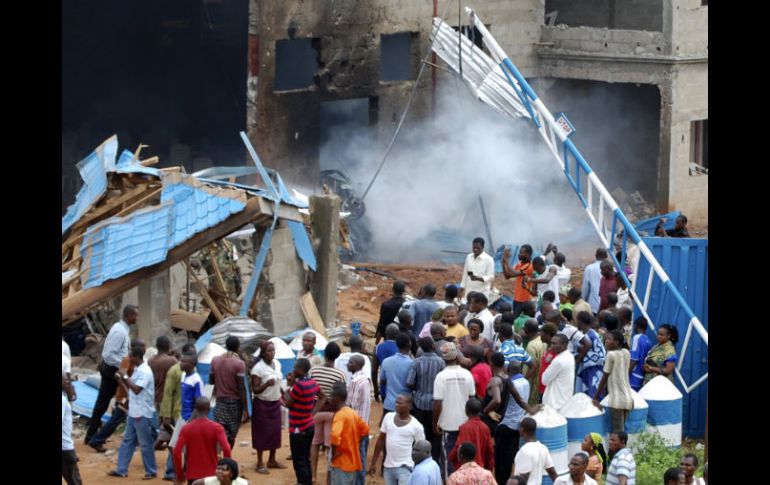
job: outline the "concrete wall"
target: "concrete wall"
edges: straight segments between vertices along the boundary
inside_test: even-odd
[[[689,221],[701,224],[708,222],[708,174],[690,175],[689,169],[691,137],[690,126],[691,122],[708,118],[708,65],[703,63],[679,66],[672,81],[673,87],[672,113],[670,127],[670,172],[669,177],[670,191],[669,210],[682,210],[688,217]]]
[[[708,6],[701,6],[701,0],[673,0],[672,5],[672,34],[673,54],[679,57],[708,57]]]
[[[548,47],[549,53],[556,50],[571,51],[579,51],[583,53],[593,53],[610,56],[635,56],[648,57],[661,55],[664,51],[667,41],[662,32],[651,32],[640,30],[627,30],[586,27],[566,27],[562,25],[553,27],[547,26],[541,26],[541,43],[553,42],[553,46]]]
[[[666,0],[546,0],[545,5],[546,14],[558,9],[556,23],[571,26],[582,26],[615,29],[626,29],[656,31],[661,31],[663,27],[664,10],[663,5]]]
[[[276,335],[280,336],[305,327],[306,325],[299,303],[299,298],[307,292],[306,275],[302,263],[297,257],[290,230],[284,221],[279,221],[273,233],[270,250],[268,254],[257,291],[257,316],[256,320]],[[248,281],[243,281],[244,288],[248,285]]]

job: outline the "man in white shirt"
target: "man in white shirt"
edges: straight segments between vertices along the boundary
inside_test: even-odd
[[[459,353],[455,344],[451,342],[446,342],[438,349],[447,366],[435,376],[433,394],[433,427],[435,436],[442,436],[443,447],[441,456],[442,474],[445,480],[454,470],[447,457],[448,452],[453,449],[458,435],[460,426],[466,422],[465,405],[469,398],[476,395],[474,378],[470,372],[459,365],[458,360]]]
[[[374,476],[377,466],[377,462],[384,447],[385,448],[384,471],[383,475],[386,484],[391,483],[404,484],[408,481],[414,467],[414,462],[412,456],[412,448],[415,443],[426,438],[423,427],[417,419],[410,415],[412,404],[412,398],[410,394],[401,394],[396,398],[395,412],[387,413],[383,419],[379,435],[368,471],[369,476]]]
[[[600,304],[599,288],[602,276],[600,268],[601,262],[606,260],[608,256],[606,248],[598,248],[595,254],[596,260],[585,268],[582,284],[582,297],[589,305],[594,314],[598,313]]]
[[[469,299],[469,311],[463,322],[466,327],[471,319],[476,318],[482,321],[485,326],[481,335],[491,342],[494,340],[494,316],[488,308],[488,299],[483,293],[475,292]]]
[[[130,342],[130,331],[129,326],[137,323],[138,317],[138,308],[134,305],[129,305],[124,306],[122,319],[112,326],[104,342],[102,353],[102,361],[99,366],[101,378],[99,391],[94,406],[84,441],[87,445],[99,429],[102,417],[107,410],[111,399],[115,395],[118,385],[115,375],[123,359],[129,354]]]
[[[468,254],[465,261],[461,283],[462,290],[461,295],[474,291],[481,292],[488,298],[491,290],[492,282],[494,278],[494,261],[492,257],[484,252],[484,238],[478,237],[473,240],[472,247],[472,253]]]
[[[349,345],[351,352],[345,352],[341,353],[334,363],[334,367],[346,373],[348,383],[352,381],[353,375],[348,368],[348,362],[353,355],[360,355],[364,360],[364,364],[363,371],[366,375],[371,376],[371,363],[370,358],[362,353],[363,343],[362,337],[358,335],[350,336]]]
[[[583,452],[579,452],[572,457],[569,463],[569,475],[559,477],[555,480],[554,485],[597,485],[597,482],[585,473],[588,463],[588,455]]]
[[[537,422],[532,418],[529,417],[522,419],[519,425],[519,431],[521,438],[525,443],[519,450],[515,458],[514,465],[511,472],[511,478],[518,475],[526,480],[527,485],[541,485],[542,481],[542,477],[546,472],[552,481],[557,479],[557,474],[550,454],[546,446],[536,440],[536,436]]]
[[[575,360],[572,354],[567,350],[567,337],[560,333],[552,338],[551,348],[557,355],[542,375],[542,381],[545,386],[545,392],[543,396],[543,403],[553,408],[558,411],[562,407],[571,399],[574,393],[575,371]]]
[[[116,469],[107,474],[111,476],[126,477],[129,465],[138,444],[140,446],[142,459],[145,471],[144,479],[151,479],[156,477],[157,469],[152,432],[152,419],[155,411],[154,406],[154,379],[152,371],[148,365],[143,359],[145,350],[141,347],[132,347],[130,356],[132,362],[136,367],[130,379],[127,375],[120,375],[118,371],[115,376],[121,386],[124,386],[129,399],[128,417],[124,437],[118,452],[118,461]]]

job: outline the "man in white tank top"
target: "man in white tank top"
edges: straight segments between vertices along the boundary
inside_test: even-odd
[[[556,264],[547,266],[546,265],[542,257],[537,257],[533,259],[533,268],[540,276],[537,278],[527,280],[528,283],[537,283],[537,295],[539,299],[542,299],[542,294],[549,290],[553,291],[555,296],[559,294],[559,281],[557,275],[557,268]]]

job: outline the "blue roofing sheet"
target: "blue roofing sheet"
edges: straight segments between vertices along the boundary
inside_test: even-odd
[[[85,255],[84,265],[86,265],[84,288],[100,286],[104,281],[117,278],[141,268],[164,261],[169,250],[172,231],[174,206],[170,204],[163,205],[140,210],[125,218],[112,218],[88,229],[81,247],[81,254]]]
[[[146,167],[135,161],[133,153],[128,150],[124,150],[121,154],[114,172],[121,173],[141,173],[158,177],[161,177],[161,170],[150,167]]]
[[[62,218],[62,235],[89,210],[96,201],[105,193],[107,186],[106,171],[114,168],[118,145],[117,137],[114,135],[76,165],[84,183],[77,195],[74,203],[68,207],[66,214]]]
[[[183,182],[175,183],[165,183],[161,193],[161,203],[173,201],[173,230],[170,248],[175,247],[194,235],[223,221],[233,214],[245,210],[245,204],[240,201],[226,197],[219,197],[203,189],[194,187]]]
[[[315,255],[304,225],[302,222],[294,221],[286,221],[291,231],[296,251],[301,260],[305,262],[311,270],[316,271],[317,265]]]

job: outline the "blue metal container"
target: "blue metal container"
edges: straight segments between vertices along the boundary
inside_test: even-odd
[[[662,266],[702,324],[708,331],[708,240],[691,238],[663,238],[651,237],[643,239]],[[677,356],[681,357],[683,345],[689,322],[684,312],[678,310],[679,306],[671,295],[664,295],[664,287],[656,276],[654,280],[647,311],[657,327],[663,323],[671,323],[678,329],[679,341],[676,345]],[[675,384],[683,395],[682,428],[684,436],[701,439],[705,434],[706,406],[708,395],[708,381],[704,382],[688,394],[675,377]],[[694,329],[680,371],[686,383],[691,385],[708,371],[708,347]],[[644,298],[650,266],[642,257],[639,264],[636,293]],[[647,335],[655,342],[655,335],[649,330]],[[635,309],[634,318],[642,314]]]

